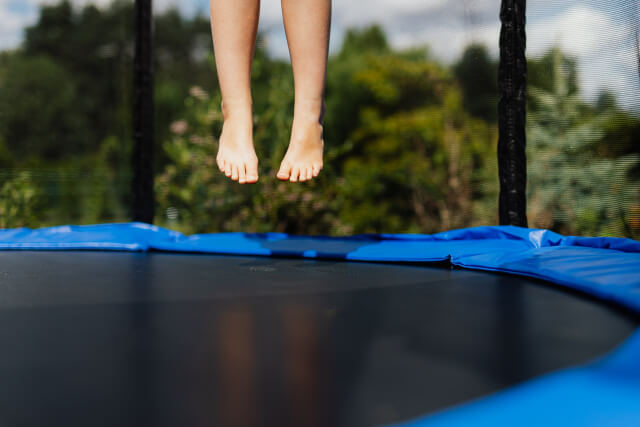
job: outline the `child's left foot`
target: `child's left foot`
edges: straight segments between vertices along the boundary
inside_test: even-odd
[[[323,150],[324,146],[323,135],[323,126],[317,118],[309,117],[304,117],[300,116],[294,116],[290,144],[277,174],[277,178],[283,181],[298,182],[303,182],[311,179],[317,177],[323,167]]]

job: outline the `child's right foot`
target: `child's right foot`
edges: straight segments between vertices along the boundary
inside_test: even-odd
[[[258,162],[253,143],[253,125],[251,105],[235,106],[232,108],[225,107],[221,102],[221,108],[224,120],[223,128],[219,140],[219,150],[216,159],[220,171],[233,180],[242,184],[247,183],[256,183],[258,180]]]

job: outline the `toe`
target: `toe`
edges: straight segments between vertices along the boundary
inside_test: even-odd
[[[249,162],[246,166],[246,177],[247,183],[254,183],[258,181],[258,167],[257,162]]]
[[[259,175],[255,174],[248,173],[247,176],[246,182],[250,184],[254,184],[254,183],[258,182],[258,176]]]
[[[300,168],[299,177],[299,181],[301,182],[305,182],[307,179],[306,172],[306,168],[302,167]]]
[[[291,166],[287,163],[283,163],[277,175],[277,178],[281,180],[289,180],[291,175],[292,170]]]
[[[312,167],[311,166],[307,166],[309,167],[306,167],[306,174],[307,180],[311,180],[313,177],[312,171]]]
[[[238,169],[239,177],[239,183],[242,184],[246,183],[246,167],[244,163],[243,163],[241,164],[240,164]]]
[[[238,174],[239,176],[238,170],[238,166],[236,165],[234,165],[232,169],[232,173],[231,178],[232,180],[237,181],[238,179]]]
[[[313,176],[316,177],[318,176],[322,168],[322,166],[314,164],[312,170]]]
[[[232,166],[229,162],[225,162],[225,174],[227,177],[231,177],[232,173]]]
[[[249,172],[247,172],[247,175],[246,182],[252,184],[257,182],[259,178],[257,173]]]
[[[218,166],[220,171],[222,172],[224,171],[224,167],[223,160],[216,158],[216,162]]]
[[[299,177],[300,172],[299,167],[294,167],[290,177],[290,181],[293,182],[297,182]]]

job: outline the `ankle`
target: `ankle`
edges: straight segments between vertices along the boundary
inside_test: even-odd
[[[317,116],[309,115],[296,115],[293,120],[291,131],[290,145],[302,144],[306,146],[310,143],[314,143],[322,140],[324,131],[322,123],[319,122]]]
[[[320,98],[321,99],[296,99],[294,106],[294,118],[302,119],[306,121],[311,120],[322,124],[323,122],[326,106],[324,99]]]
[[[221,110],[224,120],[237,119],[243,120],[248,119],[252,120],[253,111],[252,108],[252,100],[222,100],[221,103]]]

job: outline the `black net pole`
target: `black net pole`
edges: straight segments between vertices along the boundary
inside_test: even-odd
[[[526,100],[527,68],[525,52],[526,44],[525,24],[526,20],[526,0],[502,0],[500,16],[502,24],[500,36],[500,51],[499,82],[500,97],[499,106],[499,131],[498,154],[500,188],[499,207],[500,225],[513,225],[527,227],[526,206],[526,131]]]
[[[132,216],[134,221],[152,223],[154,214],[153,167],[153,149],[154,143],[153,126],[153,79],[152,56],[152,0],[135,0],[135,39],[133,129],[134,140],[133,155],[132,206]]]

